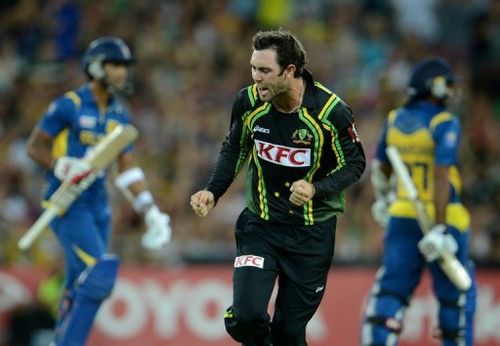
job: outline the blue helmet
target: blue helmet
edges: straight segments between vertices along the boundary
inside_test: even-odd
[[[408,93],[411,100],[419,99],[431,96],[439,100],[444,100],[448,95],[447,87],[455,82],[455,77],[448,62],[441,58],[426,58],[417,63],[411,75],[408,86]]]
[[[121,38],[115,37],[101,37],[91,42],[83,54],[82,63],[82,67],[85,73],[90,77],[98,80],[103,79],[105,75],[103,67],[103,63],[108,62],[119,62],[127,64],[131,64],[135,62],[130,50],[126,43]]]

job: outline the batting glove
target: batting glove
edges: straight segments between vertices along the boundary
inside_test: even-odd
[[[170,224],[170,219],[169,215],[160,211],[157,206],[153,205],[146,211],[145,216],[145,221],[147,229],[145,233],[142,238],[142,246],[148,249],[154,250],[158,250],[168,243],[171,239],[171,234],[172,232]]]
[[[70,181],[73,186],[74,193],[78,195],[88,188],[96,179],[96,174],[92,171],[92,167],[88,163],[81,159],[67,156],[62,156],[56,160],[54,167],[54,174],[60,181]]]
[[[447,252],[451,254],[455,254],[458,250],[458,246],[455,240],[452,235],[447,232],[447,227],[443,224],[437,224],[419,241],[418,246],[419,249],[428,262],[434,261],[440,257],[443,252]]]
[[[389,219],[388,208],[388,203],[386,199],[384,198],[380,198],[375,200],[371,207],[371,212],[373,217],[375,221],[383,227],[386,227],[387,224]]]
[[[55,161],[54,168],[54,175],[61,181],[71,181],[78,184],[92,172],[92,167],[88,163],[81,159],[73,157],[67,156],[62,156]]]

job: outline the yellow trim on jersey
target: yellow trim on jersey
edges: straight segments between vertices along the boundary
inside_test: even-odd
[[[66,92],[65,95],[67,98],[71,99],[77,108],[80,108],[81,106],[81,99],[79,95],[74,91],[68,91],[70,92]]]
[[[89,267],[95,265],[95,264],[97,261],[97,259],[92,256],[84,251],[82,249],[75,245],[73,245],[73,249],[79,258]]]
[[[462,194],[461,193],[462,187],[462,182],[460,174],[458,169],[457,166],[452,166],[449,168],[448,175],[448,179],[450,183],[453,187],[458,195]]]
[[[247,88],[247,94],[252,107],[254,106],[257,99],[257,86],[258,85],[254,84],[253,85]]]
[[[54,140],[52,150],[52,156],[55,160],[56,159],[67,154],[68,144],[69,130],[65,129],[58,134]]]
[[[314,85],[317,87],[329,94],[333,94],[333,92],[326,87],[324,85],[317,81],[316,82],[315,80]]]
[[[67,147],[69,134],[69,130],[65,129],[58,134],[54,140],[52,151],[52,156],[56,159],[67,154]],[[71,100],[75,105],[76,109],[81,107],[81,99],[79,95],[74,91],[69,91],[64,94],[64,96]]]
[[[255,116],[259,115],[259,113],[265,110],[266,111],[266,115],[269,110],[270,109],[265,109],[269,107],[270,107],[271,104],[267,102],[257,108],[244,119],[244,124],[250,131],[251,132],[252,131],[251,124]]]
[[[318,118],[321,120],[325,115],[329,113],[330,112],[326,112],[329,110],[330,106],[337,97],[335,94],[332,94],[325,104],[322,109],[318,115]],[[337,102],[339,101],[338,99]]]
[[[319,168],[322,155],[322,149],[324,141],[324,136],[320,126],[312,116],[308,113],[307,108],[303,107],[299,112],[299,118],[305,117],[303,120],[307,120],[309,123],[308,127],[312,130],[314,129],[316,131],[313,131],[315,139],[315,146],[314,150],[316,154],[315,160],[313,164],[312,170],[307,173],[305,177],[306,181],[311,182],[314,174]],[[309,202],[304,204],[304,213],[306,225],[310,225],[314,224],[313,211],[313,201],[312,198]]]
[[[266,220],[270,219],[269,218],[269,212],[267,202],[267,196],[266,198],[267,192],[264,184],[262,168],[259,164],[257,150],[255,146],[253,146],[252,154],[255,165],[257,169],[258,179],[258,184],[257,189],[259,193],[259,207],[261,211],[260,217]]]
[[[254,144],[252,152],[254,162],[257,169],[258,180],[259,204],[261,211],[260,215],[263,219],[268,220],[269,218],[269,211],[267,203],[267,193],[266,188],[264,184],[262,169],[259,163],[256,146]],[[266,115],[270,111],[271,104],[267,102],[261,106],[256,109],[245,118],[244,123],[250,133],[252,132],[253,123],[262,116]]]
[[[387,119],[389,124],[393,124],[395,120],[397,113],[397,111],[395,110],[393,110],[389,112]]]
[[[451,113],[447,112],[441,112],[433,117],[429,125],[429,128],[433,131],[434,131],[436,127],[440,124],[453,118],[453,116]]]
[[[455,228],[462,232],[469,230],[470,226],[470,215],[467,209],[460,203],[449,203],[446,208],[446,213],[445,220],[446,224]],[[411,202],[407,200],[396,200],[391,205],[389,209],[389,215],[394,217],[411,218],[416,218],[416,212]],[[435,209],[433,203],[425,203],[427,214],[430,216],[431,220],[435,220]]]

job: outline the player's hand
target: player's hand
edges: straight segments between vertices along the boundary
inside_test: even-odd
[[[170,223],[170,219],[169,215],[160,211],[156,205],[152,205],[146,212],[145,215],[146,231],[142,238],[142,246],[148,249],[157,250],[161,248],[169,242],[170,242],[172,232]]]
[[[383,227],[386,227],[389,219],[388,208],[388,203],[386,199],[384,198],[377,198],[371,207],[371,212],[373,217],[375,221]]]
[[[92,170],[91,166],[86,162],[82,159],[77,158],[68,156],[62,156],[55,161],[54,168],[54,174],[59,180],[64,181],[70,181],[77,185],[91,174]]]
[[[205,217],[214,206],[215,204],[215,199],[213,193],[207,190],[201,190],[192,195],[190,199],[190,204],[193,210],[198,216]]]
[[[439,258],[443,252],[447,252],[451,254],[455,254],[458,250],[458,246],[453,236],[446,231],[446,226],[442,224],[437,224],[419,241],[418,246],[419,249],[429,263]]]
[[[96,174],[92,171],[92,167],[88,163],[81,159],[73,157],[66,156],[62,156],[56,160],[54,167],[54,173],[57,178],[62,181],[70,181],[75,187],[75,192],[80,193],[85,190],[94,182],[96,178]]]
[[[291,194],[288,200],[295,205],[299,206],[303,205],[313,198],[316,191],[313,184],[302,179],[297,181],[293,182],[290,188]]]

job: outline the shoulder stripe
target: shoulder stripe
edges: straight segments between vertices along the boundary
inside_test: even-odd
[[[319,82],[315,81],[314,84],[315,86],[329,94],[333,94],[333,92],[324,86],[324,85]]]
[[[393,110],[389,112],[387,119],[388,123],[392,125],[394,123],[397,113],[397,111],[395,110]]]
[[[82,107],[81,106],[81,99],[79,95],[74,91],[70,91],[65,93],[65,96],[71,100],[75,105],[78,108]]]
[[[325,115],[329,114],[331,110],[340,100],[336,95],[332,93],[330,97],[327,101],[318,115],[318,117],[321,121]]]
[[[451,113],[447,112],[441,112],[433,117],[431,121],[429,126],[432,131],[440,124],[447,121],[451,120],[453,117],[453,115]]]
[[[256,84],[252,84],[254,85],[247,87],[247,94],[252,107],[254,106],[257,98],[257,88]]]
[[[269,112],[271,104],[267,102],[265,103],[254,110],[244,119],[244,125],[248,127],[250,131],[251,129],[252,123],[255,118],[259,115],[263,115]]]

